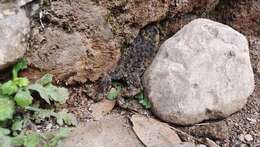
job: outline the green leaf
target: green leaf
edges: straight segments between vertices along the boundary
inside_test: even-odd
[[[4,85],[0,83],[0,96],[3,95],[2,91],[1,88],[2,90],[2,85]]]
[[[57,87],[51,84],[50,84],[44,88],[46,88],[47,95],[48,94],[50,98],[50,99],[56,102],[58,102],[62,104],[66,102],[66,101],[69,97],[69,93],[67,89],[62,87]]]
[[[22,134],[19,135],[14,137],[13,137],[11,141],[13,145],[18,146],[22,146],[24,143],[24,141],[26,137],[26,135]]]
[[[18,88],[14,82],[10,80],[11,81],[9,81],[5,83],[1,86],[1,93],[4,95],[10,95],[8,96],[15,94],[18,90]]]
[[[25,90],[19,90],[16,94],[14,98],[17,105],[23,107],[28,106],[32,104],[33,97],[31,95],[29,90],[27,89]]]
[[[148,98],[144,95],[144,91],[142,89],[141,92],[136,96],[135,97],[142,106],[146,109],[150,109],[152,107],[151,103]]]
[[[37,91],[44,100],[49,104],[50,104],[50,100],[52,100],[56,102],[58,102],[62,104],[62,103],[66,103],[65,102],[69,97],[69,93],[67,89],[65,88],[57,87],[51,84],[48,85],[44,87],[41,85],[37,83],[35,84],[33,84],[29,86],[29,89]]]
[[[28,106],[26,106],[25,109],[31,111],[36,112],[40,112],[38,111],[44,110],[36,107]]]
[[[123,88],[123,87],[120,83],[114,82],[113,81],[113,85],[114,87],[110,89],[110,90],[107,97],[108,100],[115,100],[121,92]]]
[[[15,77],[14,82],[18,87],[25,87],[29,85],[29,80],[27,78],[19,77],[20,78],[16,78]]]
[[[49,97],[50,97],[48,93],[44,87],[40,84],[34,83],[36,84],[29,85],[28,89],[29,88],[31,90],[37,91],[42,99],[44,99],[49,105],[50,103]]]
[[[124,86],[120,83],[116,82],[112,82],[112,84],[116,89],[118,92],[119,93],[122,91],[123,87]]]
[[[27,147],[37,147],[37,146],[40,142],[40,135],[38,133],[34,132],[29,134],[28,134],[24,140],[24,146]]]
[[[59,132],[56,134],[56,138],[61,138],[59,139],[63,138],[68,137],[71,132],[71,129],[67,128],[60,128]]]
[[[3,135],[0,135],[0,147],[13,147],[11,141],[11,137]]]
[[[77,122],[77,121],[73,114],[67,112],[69,111],[66,109],[61,110],[63,111],[58,112],[55,116],[57,120],[57,123],[62,126],[65,122],[66,125],[72,126],[76,126]]]
[[[66,101],[69,97],[69,93],[67,89],[66,88],[58,87],[55,86],[51,84],[53,77],[51,74],[46,74],[39,80],[34,84],[30,85],[29,84],[29,89],[32,90],[37,91],[44,100],[49,104],[50,104],[50,100],[61,103],[65,103]]]
[[[17,146],[32,147],[37,147],[38,144],[39,146],[39,144],[41,140],[41,139],[40,135],[36,132],[31,132],[28,134],[21,134],[17,136],[12,138],[12,140],[11,140],[13,145]]]
[[[17,119],[14,119],[11,129],[13,130],[11,131],[22,131],[22,128],[23,130],[25,120],[20,118],[15,118]]]
[[[136,97],[139,101],[140,100],[144,99],[144,94],[142,92],[135,96],[135,99]]]
[[[51,139],[50,140],[48,143],[48,144],[45,145],[45,147],[56,147],[61,140],[69,136],[71,132],[71,129],[67,128],[61,128],[58,133],[53,135],[54,137]]]
[[[51,83],[53,79],[53,75],[49,74],[45,74],[42,78],[36,81],[36,83],[43,85],[41,86],[47,86],[45,85],[51,84]]]
[[[23,58],[19,60],[17,64],[13,67],[12,73],[13,75],[13,79],[17,78],[18,73],[22,70],[27,68],[27,61]]]
[[[150,109],[151,108],[151,104],[149,100],[146,98],[144,99],[139,101],[140,104],[144,106],[145,109]]]
[[[55,114],[54,110],[42,109],[38,109],[40,110],[35,111],[33,115],[33,118],[38,121],[42,121],[47,118],[50,118],[51,116],[55,117],[56,116],[56,112]]]
[[[1,95],[0,93],[0,99],[10,99],[10,97],[6,95]]]
[[[11,119],[13,116],[13,114],[15,110],[15,106],[13,101],[8,99],[0,99],[0,121],[4,121],[8,119]]]
[[[11,133],[9,129],[3,128],[0,127],[0,136],[3,135],[9,135]]]
[[[33,118],[38,121],[41,121],[47,118],[54,117],[56,118],[58,124],[62,126],[63,124],[64,126],[64,122],[66,125],[75,126],[77,124],[77,120],[76,119],[72,113],[68,113],[68,110],[66,109],[61,110],[63,111],[57,112],[59,113],[54,112],[54,110],[43,109],[31,107],[26,107],[27,110],[34,111]]]
[[[117,98],[118,94],[117,90],[115,89],[117,88],[111,88],[108,94],[107,99],[110,100],[115,100]]]

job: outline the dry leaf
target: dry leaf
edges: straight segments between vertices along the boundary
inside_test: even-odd
[[[136,134],[143,143],[144,144],[149,147],[166,146],[181,143],[181,141],[179,137],[174,130],[172,130],[170,126],[168,124],[160,122],[152,118],[150,118],[140,115],[133,115],[131,119],[131,120],[133,124],[133,129]]]
[[[90,110],[92,110],[92,115],[95,120],[99,120],[105,115],[109,113],[114,108],[116,101],[112,101],[105,99],[100,102],[94,104],[90,106]]]

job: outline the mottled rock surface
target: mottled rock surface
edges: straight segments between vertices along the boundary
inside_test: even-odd
[[[165,121],[181,125],[187,125],[197,123],[209,119],[215,119],[224,118],[241,109],[247,103],[247,97],[254,91],[254,79],[251,65],[249,57],[249,52],[247,39],[243,35],[231,28],[225,25],[205,19],[196,19],[187,25],[164,43],[161,47],[153,62],[145,74],[143,82],[147,94],[153,105],[152,111],[159,117]]]
[[[70,1],[63,0],[61,1],[52,1],[51,8],[48,6],[43,6],[42,20],[42,24],[39,24],[37,20],[33,22],[30,48],[31,50],[26,55],[31,65],[35,68],[52,73],[58,80],[67,82],[68,84],[76,82],[85,82],[88,80],[95,81],[108,72],[115,66],[120,56],[120,50],[115,43],[111,27],[105,20],[107,12],[105,8],[95,5],[91,0],[80,0]]]
[[[169,8],[171,1],[169,0],[130,0],[132,1],[126,0],[112,0],[114,1],[106,0],[99,0],[97,2],[104,6],[109,10],[108,21],[112,24],[113,30],[116,35],[118,39],[128,43],[133,41],[133,40],[138,34],[140,30],[140,29],[153,22],[156,22],[161,20],[165,18],[169,9]]]
[[[229,134],[229,129],[226,122],[224,121],[220,121],[218,122],[214,122],[202,124],[194,125],[195,126],[184,127],[184,131],[185,131],[194,136],[194,137],[201,138],[209,138],[213,140],[224,140],[228,138]]]
[[[228,1],[220,1],[219,5],[216,7],[215,11],[212,12],[213,16],[218,19],[217,20],[229,25],[233,27],[243,33],[247,35],[252,35],[259,36],[260,34],[260,29],[259,25],[260,21],[260,1],[258,0],[230,0]]]
[[[121,58],[117,67],[114,71],[112,75],[113,79],[118,80],[122,80],[126,82],[128,87],[127,91],[133,96],[135,91],[139,91],[142,84],[140,78],[143,74],[146,68],[149,66],[158,50],[159,47],[162,42],[192,20],[196,18],[199,14],[203,13],[208,12],[214,8],[218,4],[218,0],[185,0],[177,1],[172,0],[168,1],[169,0],[162,1],[158,0],[148,1],[150,2],[143,1],[143,5],[139,5],[138,0],[134,0],[128,3],[124,0],[114,0],[112,1],[104,0],[99,3],[105,5],[109,10],[110,23],[111,23],[116,36],[120,36],[123,38],[123,42],[127,42],[123,48]],[[134,19],[130,19],[126,21],[122,21],[118,20],[117,15],[128,16],[134,15],[133,14],[139,17],[143,17],[141,22],[144,24],[142,28],[130,24],[135,24]],[[137,8],[130,11],[126,8],[133,8],[137,7],[141,9],[145,15],[152,13],[156,13],[150,16],[154,16],[154,18],[139,16],[137,15],[141,15],[133,10],[138,10]],[[129,44],[130,41],[129,36],[135,36],[138,36]],[[124,29],[126,28],[132,28],[129,30],[138,30],[125,32]],[[123,18],[121,18],[125,20],[129,17]],[[149,5],[145,6],[147,2]],[[139,31],[138,35],[135,33]],[[151,6],[150,3],[154,3]],[[159,11],[160,13],[156,12]]]
[[[26,39],[30,29],[29,20],[26,15],[24,10],[23,9],[18,7],[15,3],[9,2],[5,3],[1,3],[0,6],[0,59],[0,69],[2,69],[8,67],[8,66],[16,61],[23,56],[27,48]]]
[[[197,11],[197,13],[200,12],[207,12],[213,9],[219,2],[219,0],[179,0],[175,1],[173,0],[171,1],[170,10],[170,15],[173,16],[179,13],[185,14],[186,13],[194,11],[194,12]]]

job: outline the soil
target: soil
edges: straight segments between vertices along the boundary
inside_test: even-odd
[[[31,50],[26,55],[31,64],[29,69],[22,74],[36,79],[35,75],[41,75],[36,73],[52,72],[56,77],[57,83],[67,84],[71,91],[71,97],[68,101],[66,106],[82,121],[87,121],[91,119],[91,112],[89,108],[92,104],[105,98],[107,92],[111,87],[111,81],[117,81],[123,84],[125,88],[123,93],[118,101],[114,112],[124,115],[128,115],[133,111],[142,113],[146,111],[139,106],[138,109],[132,108],[139,104],[136,103],[127,107],[125,103],[133,101],[132,97],[139,93],[142,88],[141,78],[145,70],[150,64],[157,52],[160,45],[168,38],[173,35],[183,26],[195,18],[203,17],[212,19],[231,26],[246,35],[249,41],[250,47],[250,56],[255,75],[255,91],[249,98],[247,105],[240,111],[225,119],[214,122],[206,122],[198,125],[187,127],[173,126],[199,139],[207,137],[211,139],[221,146],[226,147],[238,147],[242,144],[246,144],[249,146],[260,146],[260,21],[260,0],[237,0],[203,1],[189,5],[180,6],[176,9],[177,5],[173,5],[170,1],[165,0],[160,3],[156,0],[152,0],[147,7],[155,6],[162,11],[153,11],[154,16],[150,19],[149,14],[141,11],[145,2],[135,0],[130,3],[127,1],[94,1],[76,0],[72,1],[62,0],[60,1],[53,1],[51,6],[47,3],[42,4],[43,12],[43,18],[35,16],[32,22],[32,32],[30,43]],[[254,141],[248,141],[241,139],[242,135],[251,134]],[[40,19],[45,27],[43,31]],[[125,110],[130,111],[129,113],[121,113]],[[137,13],[139,17],[134,17]],[[124,25],[124,29],[119,27]],[[184,137],[182,140],[187,141]],[[120,103],[124,100],[124,104]]]
[[[117,46],[112,33],[111,26],[106,22],[105,17],[107,13],[105,8],[94,5],[92,1],[78,0],[72,1],[62,0],[60,1],[54,1],[50,3],[44,3],[40,6],[42,9],[40,13],[43,16],[35,15],[34,21],[31,21],[31,25],[32,31],[29,44],[30,48],[26,55],[27,58],[32,67],[49,72],[55,75],[57,80],[62,81],[66,84],[74,84],[75,82],[79,82],[83,83],[89,80],[94,81],[98,79],[115,66],[120,56],[120,50]]]

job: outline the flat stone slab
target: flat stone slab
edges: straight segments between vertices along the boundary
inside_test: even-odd
[[[83,127],[83,125],[75,129],[68,138],[63,141],[59,144],[59,147],[144,147],[142,144],[135,135],[131,128],[130,124],[129,124],[127,119],[121,116],[115,115],[111,115],[99,121],[97,121],[87,122]]]

